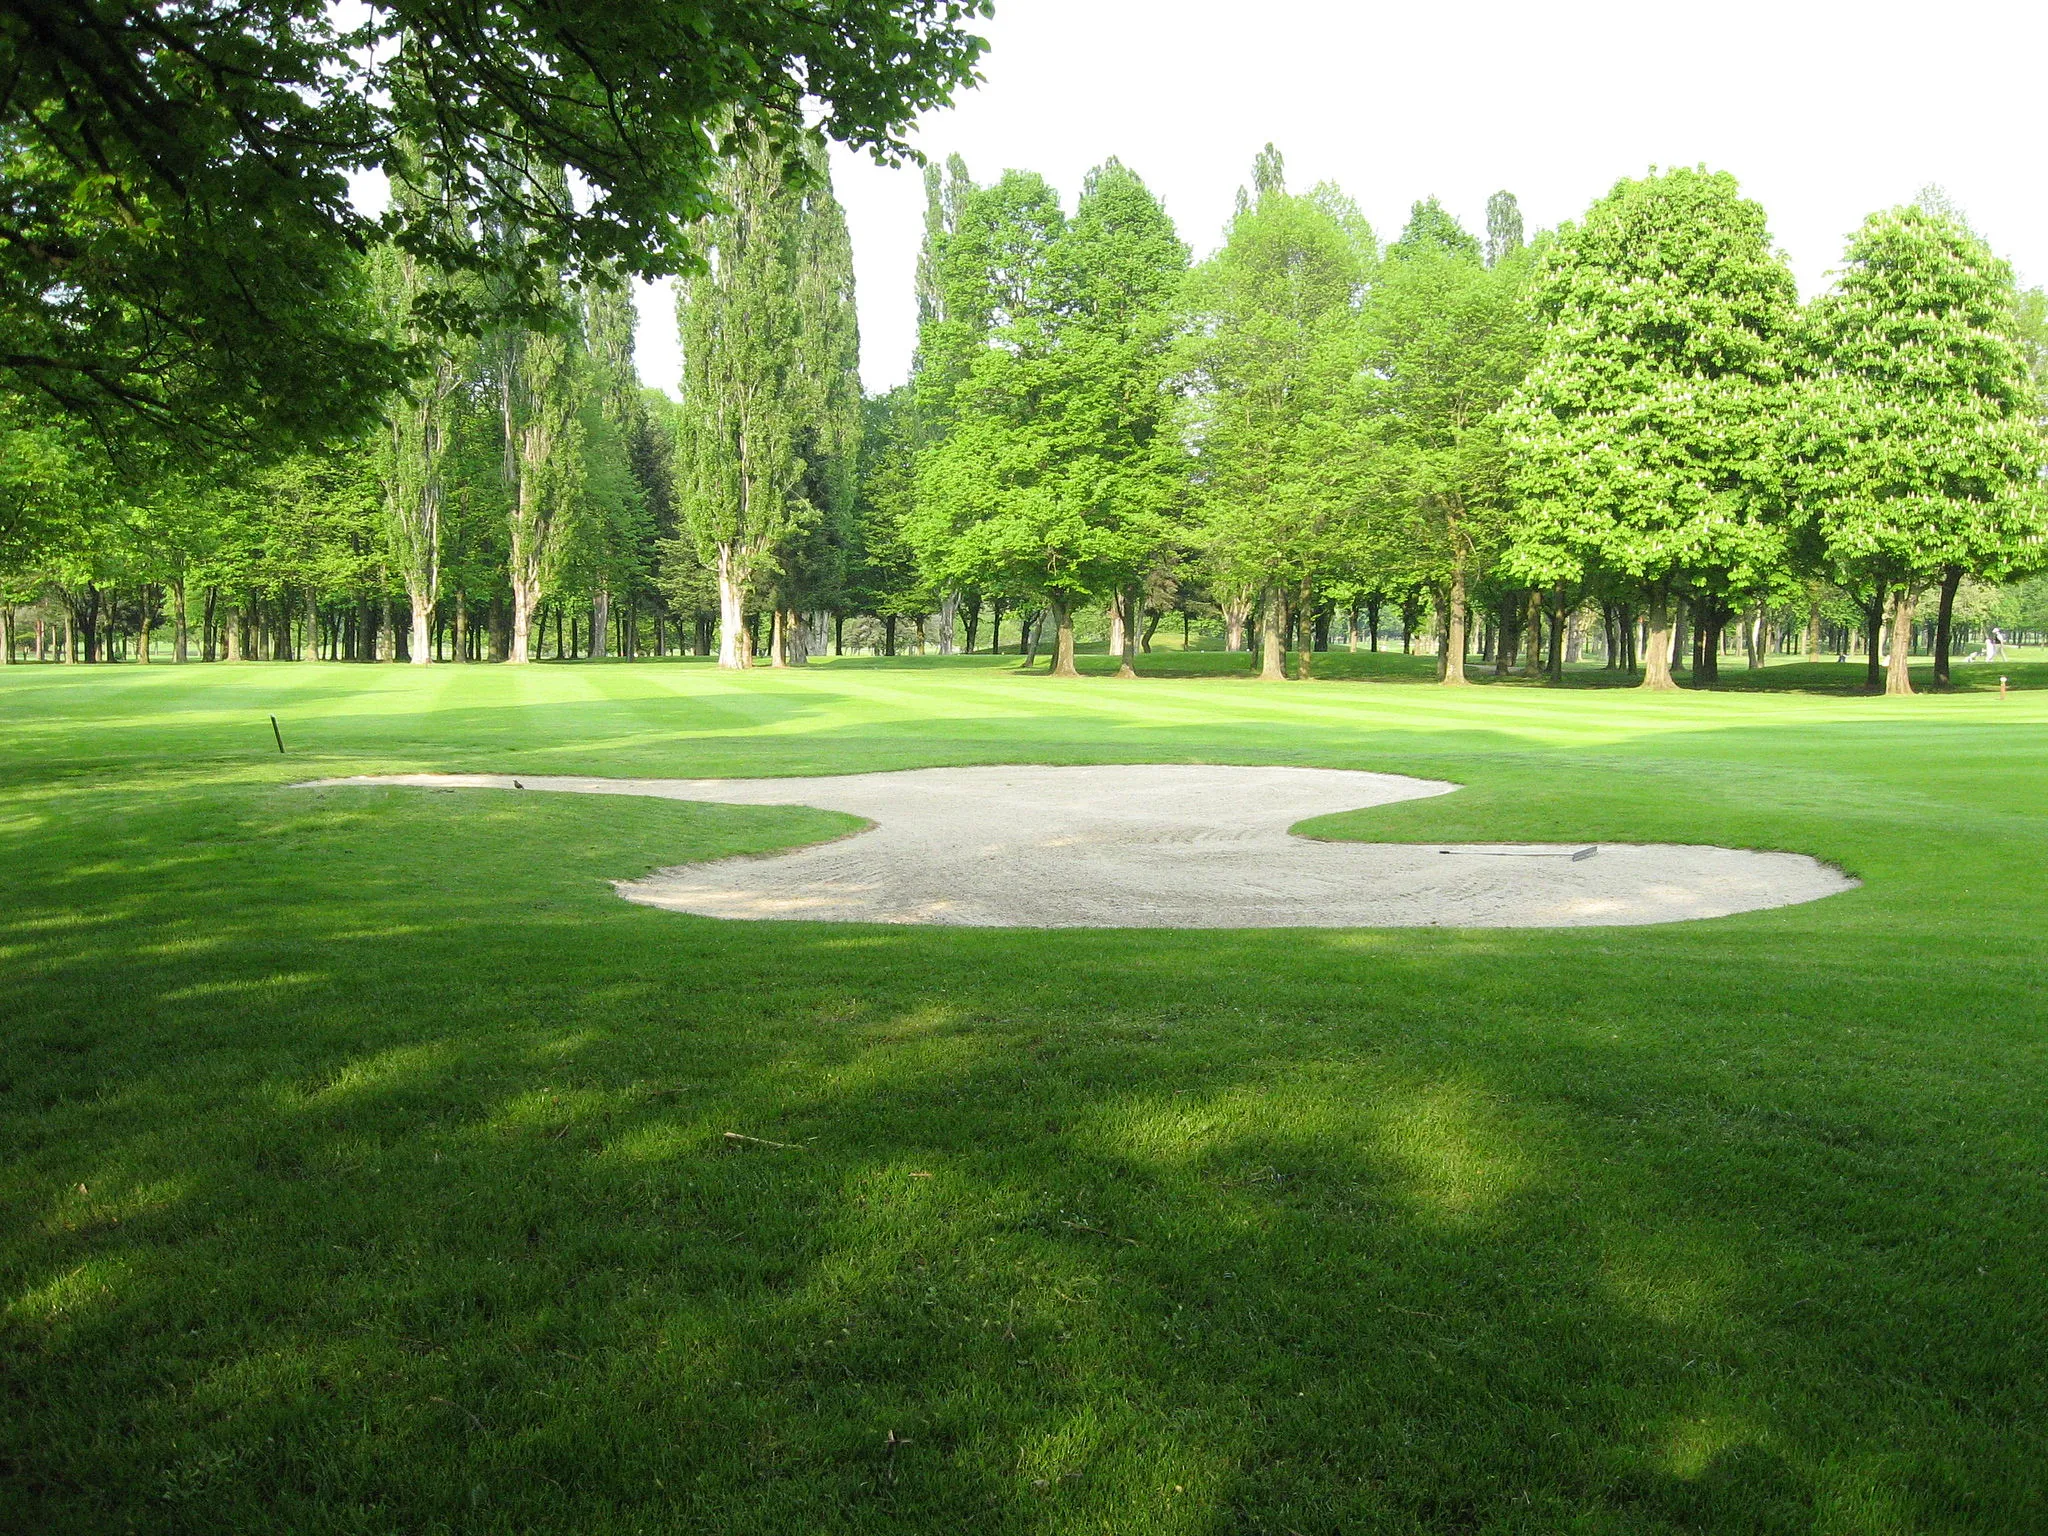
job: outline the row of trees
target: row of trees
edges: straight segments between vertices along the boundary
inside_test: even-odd
[[[1905,690],[1914,612],[1932,591],[1939,672],[1961,583],[2021,577],[2041,560],[2041,305],[1938,198],[1873,216],[1851,242],[1837,285],[1803,307],[1759,209],[1724,175],[1681,169],[1621,183],[1576,223],[1529,241],[1513,196],[1497,194],[1477,235],[1427,199],[1386,245],[1336,187],[1289,191],[1277,151],[1261,153],[1219,250],[1198,264],[1141,178],[1112,159],[1091,173],[1071,214],[1041,176],[1015,171],[978,186],[958,159],[929,171],[914,377],[896,391],[861,399],[850,245],[817,142],[792,129],[734,126],[707,182],[713,211],[692,225],[676,302],[685,368],[680,403],[638,388],[631,369],[632,312],[618,265],[552,263],[540,220],[510,211],[572,201],[560,163],[528,159],[515,197],[477,206],[425,156],[397,156],[393,198],[423,242],[381,242],[362,265],[373,323],[415,365],[385,400],[380,428],[252,473],[155,476],[138,495],[54,434],[23,425],[1,494],[19,502],[0,599],[59,593],[90,657],[109,624],[147,630],[166,608],[180,637],[196,590],[204,654],[534,658],[548,624],[569,655],[690,644],[732,666],[795,663],[836,639],[848,614],[935,622],[942,651],[987,611],[1050,619],[1053,671],[1072,673],[1076,613],[1101,604],[1125,666],[1162,612],[1208,612],[1277,679],[1292,648],[1304,675],[1336,618],[1399,611],[1406,634],[1431,617],[1443,680],[1460,683],[1474,635],[1560,669],[1569,616],[1594,604],[1649,687],[1668,687],[1680,631],[1695,630],[1707,674],[1732,619],[1845,593],[1875,654],[1890,615],[1890,689]],[[497,316],[471,337],[433,323],[448,312]],[[524,300],[491,291],[499,271],[519,274]],[[383,606],[402,593],[412,616],[401,635]]]
[[[917,376],[889,403],[915,467],[885,478],[919,571],[933,589],[1043,604],[1055,615],[1054,671],[1072,671],[1072,608],[1091,599],[1112,606],[1111,635],[1129,652],[1145,593],[1197,581],[1217,605],[1233,648],[1259,633],[1263,676],[1280,677],[1291,631],[1304,675],[1331,611],[1426,599],[1439,627],[1443,680],[1462,682],[1473,610],[1534,648],[1547,627],[1554,671],[1567,615],[1594,601],[1638,628],[1644,687],[1668,688],[1681,608],[1703,636],[1708,671],[1730,617],[1803,597],[1818,581],[1855,596],[1871,634],[1890,615],[1889,691],[1910,691],[1906,660],[1919,594],[1938,591],[1937,670],[1945,678],[1952,600],[1965,577],[2011,580],[2042,562],[2040,302],[1939,199],[1874,215],[1851,241],[1836,286],[1804,307],[1758,206],[1727,175],[1683,168],[1621,183],[1580,221],[1529,244],[1513,197],[1494,197],[1482,238],[1427,200],[1385,247],[1337,188],[1292,193],[1269,145],[1216,254],[1193,268],[1158,203],[1114,160],[1092,174],[1070,220],[1041,179],[1018,171],[976,188],[959,166],[931,195]]]
[[[723,188],[741,144],[770,143],[789,167],[815,157],[814,133],[900,160],[910,122],[974,80],[986,0],[627,0],[581,9],[516,0],[464,7],[386,0],[341,9],[280,0],[225,7],[110,0],[86,8],[37,6],[0,11],[0,178],[10,215],[0,251],[0,631],[24,603],[62,604],[67,655],[101,656],[120,635],[148,636],[168,606],[183,659],[193,595],[205,654],[530,656],[546,624],[603,645],[607,607],[623,594],[630,641],[666,514],[673,422],[629,383],[625,279],[702,271],[704,221],[731,209]],[[395,195],[381,214],[350,200],[349,177],[373,169],[389,176]],[[413,623],[393,623],[392,599],[411,603]]]

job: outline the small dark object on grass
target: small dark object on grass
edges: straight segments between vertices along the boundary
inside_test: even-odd
[[[513,782],[515,788],[523,790],[523,783],[522,783],[516,779]]]
[[[279,753],[283,755],[285,750],[282,743],[281,734],[275,714],[269,716]]]

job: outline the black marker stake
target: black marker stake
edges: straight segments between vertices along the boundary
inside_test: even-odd
[[[281,735],[275,715],[269,716],[280,755],[284,754],[285,750],[282,742]]]

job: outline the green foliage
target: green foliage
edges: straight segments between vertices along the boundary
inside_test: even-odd
[[[771,129],[793,154],[797,110],[811,102],[824,132],[888,158],[905,154],[907,125],[969,80],[983,44],[963,28],[988,10],[985,0],[618,0],[580,9],[509,0],[474,6],[397,0],[358,10],[359,21],[305,0],[261,0],[229,7],[206,0],[110,0],[84,7],[35,1],[0,13],[8,70],[0,95],[0,174],[8,184],[9,238],[0,247],[0,384],[84,422],[102,436],[265,451],[357,433],[410,369],[406,355],[366,319],[356,252],[380,232],[448,269],[489,271],[497,281],[473,295],[444,293],[423,310],[457,328],[540,322],[554,307],[556,281],[611,262],[649,276],[685,261],[691,225],[715,209],[721,124]],[[347,174],[376,165],[400,178],[415,165],[462,206],[529,228],[535,238],[511,249],[474,245],[449,228],[436,209],[398,202],[381,222],[351,206]],[[507,167],[568,165],[587,192],[579,203]]]
[[[1166,389],[1176,322],[1174,308],[1188,255],[1163,210],[1140,179],[1113,159],[1090,173],[1071,222],[1043,180],[1016,172],[968,199],[946,253],[948,321],[965,314],[991,327],[965,368],[947,434],[924,455],[911,534],[926,568],[940,583],[991,592],[1044,596],[1064,605],[1134,580],[1166,541],[1183,474]]]
[[[0,413],[0,581],[15,589],[34,585],[27,577],[32,567],[84,535],[88,521],[103,510],[109,495],[106,479],[97,462],[84,459],[70,446],[61,423],[18,410]]]
[[[1357,366],[1355,304],[1372,269],[1370,232],[1341,222],[1325,199],[1287,193],[1278,154],[1269,145],[1254,168],[1255,197],[1243,197],[1220,250],[1194,270],[1189,287],[1190,335],[1185,358],[1190,377],[1189,435],[1196,449],[1194,494],[1216,576],[1224,585],[1248,590],[1315,579],[1338,558],[1327,506],[1289,491],[1310,484],[1322,446],[1306,426],[1346,388]]]
[[[2010,269],[1954,217],[1909,206],[1872,215],[1853,238],[1837,285],[1810,305],[1805,335],[1807,368],[1786,428],[1800,524],[1809,529],[1822,559],[1854,581],[1890,590],[1922,586],[1950,568],[1993,577],[2023,570],[2040,559],[2039,546],[2048,530],[2037,476],[2043,461],[2037,389],[2021,345]]]
[[[1389,260],[1362,313],[1362,371],[1346,393],[1343,407],[1318,423],[1317,469],[1338,496],[1362,513],[1363,565],[1383,587],[1427,586],[1443,608],[1486,577],[1514,531],[1519,508],[1507,490],[1507,448],[1499,407],[1522,382],[1542,339],[1526,304],[1532,264],[1526,252],[1513,252],[1488,269],[1474,249],[1454,243],[1411,246],[1399,260]]]
[[[857,466],[860,398],[850,245],[820,152],[814,146],[803,174],[792,176],[775,138],[756,133],[727,161],[722,189],[729,209],[704,224],[700,236],[709,268],[678,285],[678,313],[684,356],[681,408],[677,415],[677,498],[682,521],[694,538],[700,561],[715,570],[720,592],[721,659],[730,665],[747,665],[743,612],[759,587],[780,612],[831,600],[843,581]]]
[[[1387,247],[1386,256],[1391,262],[1426,252],[1473,260],[1481,258],[1482,243],[1433,197],[1413,203],[1410,218],[1399,239]],[[1489,205],[1490,225],[1497,210]],[[1516,214],[1513,222],[1518,229],[1520,217]]]
[[[907,537],[914,520],[918,447],[913,385],[905,385],[864,400],[861,462],[854,512],[854,536],[849,555],[846,598],[850,609],[885,617],[929,611],[929,594],[920,583],[916,551]]]
[[[1509,412],[1513,493],[1523,509],[1511,561],[1531,582],[1577,581],[1593,573],[1659,590],[1699,585],[1739,587],[1757,580],[1783,557],[1781,484],[1773,445],[1797,315],[1794,279],[1769,240],[1761,207],[1741,197],[1731,175],[1678,169],[1619,184],[1576,225],[1564,225],[1542,255],[1533,303],[1546,327],[1542,352]]]

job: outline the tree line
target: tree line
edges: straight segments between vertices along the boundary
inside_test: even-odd
[[[182,471],[125,496],[117,472],[32,420],[12,424],[0,607],[54,594],[81,659],[167,623],[174,655],[501,660],[692,650],[731,666],[792,664],[841,645],[852,617],[887,651],[905,622],[949,652],[1015,620],[1018,648],[1073,674],[1077,614],[1100,612],[1126,671],[1164,615],[1198,616],[1271,678],[1308,675],[1333,634],[1430,633],[1442,681],[1464,682],[1470,653],[1556,678],[1582,632],[1652,689],[1673,686],[1674,663],[1710,680],[1732,631],[1749,654],[1852,626],[1889,691],[1909,691],[1907,656],[1930,647],[1945,681],[1958,607],[2042,567],[2043,304],[1938,195],[1872,215],[1851,239],[1832,286],[1804,304],[1758,206],[1726,174],[1682,167],[1620,182],[1578,220],[1532,238],[1510,193],[1494,196],[1478,232],[1427,198],[1385,243],[1338,187],[1291,191],[1277,150],[1261,152],[1218,249],[1198,262],[1143,179],[1113,158],[1090,172],[1070,212],[1043,177],[1017,170],[978,184],[958,159],[928,167],[913,376],[896,390],[861,396],[850,243],[818,140],[797,126],[734,123],[705,176],[706,210],[677,236],[680,399],[637,386],[626,266],[600,257],[571,268],[522,210],[574,202],[560,161],[525,159],[516,196],[483,203],[400,136],[393,187],[402,227],[431,237],[377,241],[360,261],[367,314],[409,372],[381,397],[377,426],[237,474]],[[449,312],[497,317],[468,336],[434,323]]]

